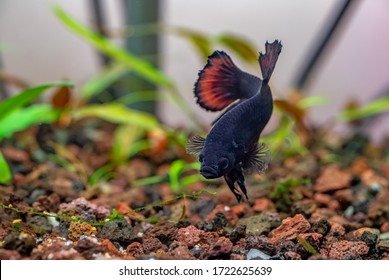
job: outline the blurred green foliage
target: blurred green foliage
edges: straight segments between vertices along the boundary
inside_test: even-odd
[[[15,133],[23,130],[35,124],[47,123],[51,123],[57,120],[60,116],[61,110],[53,107],[47,104],[30,104],[42,95],[42,93],[51,88],[56,87],[73,87],[72,83],[65,81],[59,81],[38,86],[27,89],[14,96],[8,98],[0,103],[0,141],[5,138],[10,137]],[[12,177],[10,170],[0,150],[0,183],[7,183]]]

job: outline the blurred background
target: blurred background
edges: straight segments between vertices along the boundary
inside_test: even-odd
[[[366,103],[389,95],[389,0],[344,1],[338,0],[320,1],[298,0],[294,1],[268,0],[255,1],[251,0],[216,0],[212,1],[200,0],[126,0],[76,0],[46,1],[0,0],[0,65],[2,73],[2,99],[19,91],[17,84],[18,78],[32,86],[54,80],[66,79],[76,84],[76,90],[92,77],[96,76],[111,63],[110,58],[101,54],[83,39],[68,30],[53,13],[52,4],[56,3],[75,19],[99,33],[110,38],[128,51],[156,65],[173,81],[178,94],[184,99],[200,121],[207,125],[217,116],[202,110],[195,103],[192,90],[198,72],[206,62],[206,53],[218,49],[226,50],[240,68],[260,77],[259,66],[238,53],[243,47],[233,42],[237,38],[257,51],[262,51],[266,41],[281,40],[284,47],[272,79],[272,89],[276,98],[288,98],[297,91],[304,96],[324,96],[328,101],[308,111],[310,120],[317,125],[331,123],[337,114],[347,106]],[[188,118],[177,106],[159,99],[158,103],[146,104],[143,109],[156,113],[162,122],[173,127],[190,126]],[[155,86],[141,81],[127,80],[128,83],[120,83],[106,90],[115,98],[134,90],[135,84],[141,90],[155,91]],[[366,129],[377,141],[389,135],[389,125],[383,114],[370,122]],[[346,127],[337,123],[333,126],[336,131],[343,131]],[[138,79],[130,74],[122,79]]]

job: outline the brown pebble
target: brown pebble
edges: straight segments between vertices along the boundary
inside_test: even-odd
[[[389,222],[385,222],[381,225],[380,229],[381,233],[384,233],[389,232]]]
[[[379,235],[380,233],[378,229],[371,228],[365,227],[363,227],[358,229],[354,231],[353,232],[353,237],[356,238],[361,238],[362,234],[367,231],[368,232],[369,232],[375,235]]]
[[[283,220],[282,219],[281,225],[272,231],[271,231],[269,237],[270,235],[269,241],[272,243],[276,243],[282,240],[289,240],[293,239],[299,234],[306,232],[311,226],[309,222],[305,219],[303,215],[299,214],[298,214],[293,217],[289,217]]]
[[[313,188],[316,192],[324,192],[333,191],[346,188],[348,187],[351,179],[351,175],[348,173],[340,170],[338,169],[340,168],[335,165],[330,165],[323,170],[320,176],[317,180]]]
[[[275,208],[275,207],[274,203],[270,200],[266,198],[258,198],[260,199],[256,199],[253,206],[253,210],[257,212],[261,212],[267,210],[274,210]]]
[[[343,241],[336,242],[331,245],[330,248],[328,256],[331,259],[345,260],[350,259],[361,259],[363,255],[364,255],[368,254],[369,248],[365,242],[359,241],[353,241],[341,240]]]
[[[185,228],[181,228],[177,230],[176,240],[184,243],[187,244],[188,247],[192,247],[197,244],[198,244],[201,238],[201,235],[205,232],[202,230],[198,229],[192,225],[189,226]]]

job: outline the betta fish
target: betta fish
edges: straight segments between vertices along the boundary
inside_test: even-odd
[[[266,42],[264,54],[260,52],[259,63],[261,69],[263,80],[240,70],[226,53],[222,51],[216,51],[208,57],[207,63],[200,73],[194,87],[194,93],[198,104],[207,111],[218,111],[226,109],[214,122],[212,127],[206,138],[197,135],[188,140],[187,147],[187,153],[197,155],[201,165],[200,174],[207,179],[214,179],[223,176],[230,189],[240,203],[243,194],[248,202],[248,197],[245,182],[244,172],[256,171],[261,173],[268,168],[269,154],[265,145],[259,143],[260,135],[271,117],[273,109],[273,100],[269,82],[282,47],[281,43],[277,40],[270,44]]]

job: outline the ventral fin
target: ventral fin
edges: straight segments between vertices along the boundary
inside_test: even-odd
[[[200,154],[202,150],[204,147],[205,138],[202,137],[198,135],[196,135],[194,136],[188,140],[186,147],[186,150],[187,154],[191,154],[196,155]]]
[[[235,65],[229,56],[224,51],[216,51],[208,57],[207,65],[199,72],[199,77],[194,86],[194,93],[198,104],[205,109],[211,111],[219,111],[225,108],[239,98],[239,81],[241,72]]]
[[[255,143],[251,145],[249,149],[246,153],[245,158],[243,164],[243,169],[248,172],[252,172],[263,173],[268,167],[270,160],[270,152],[266,144],[262,143],[258,144],[260,143],[255,142]]]

